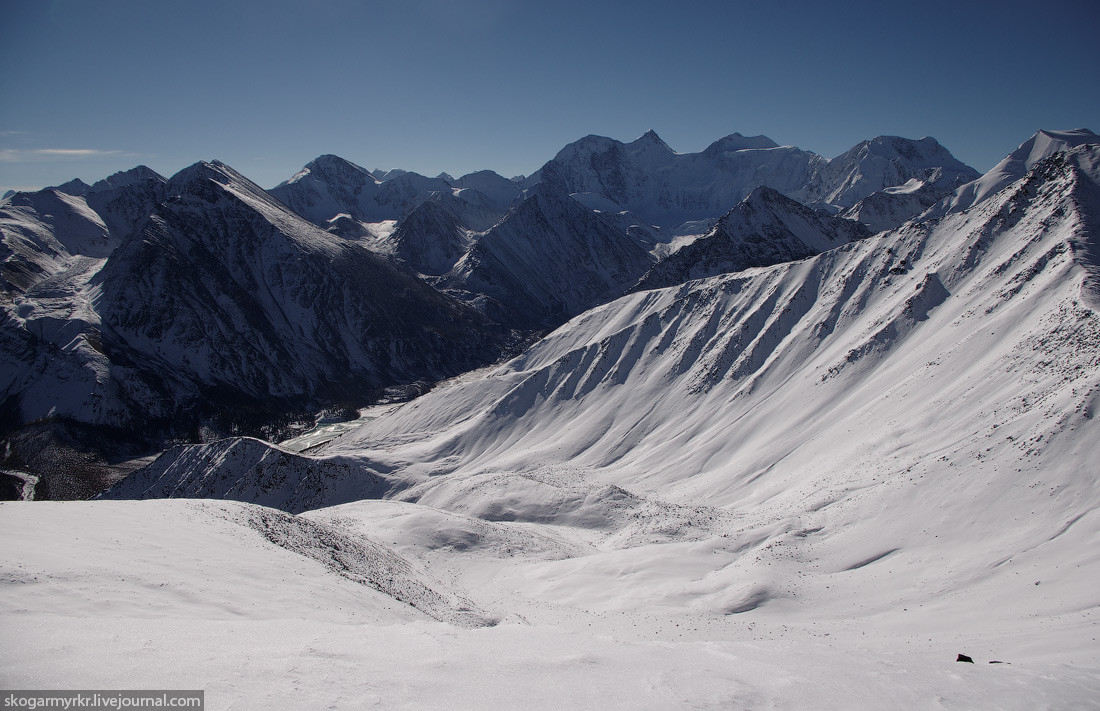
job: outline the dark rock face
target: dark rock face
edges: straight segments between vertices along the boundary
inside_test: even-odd
[[[870,235],[871,231],[862,224],[815,211],[786,197],[774,190],[761,187],[719,220],[711,232],[679,250],[652,268],[637,284],[636,290],[659,288],[682,283],[686,281],[806,258]]]
[[[617,226],[550,185],[543,184],[494,227],[483,234],[470,250],[440,282],[441,287],[462,293],[475,302],[492,301],[485,309],[511,327],[527,329],[552,328],[586,309],[619,296],[655,261],[636,241]]]

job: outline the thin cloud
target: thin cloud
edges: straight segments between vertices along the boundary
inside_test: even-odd
[[[114,150],[54,148],[46,148],[42,149],[0,149],[0,162],[31,162],[51,160],[80,160],[93,158],[114,157],[128,155],[122,151]]]
[[[116,150],[82,149],[38,149],[33,152],[34,153],[50,156],[71,157],[78,158],[103,156],[112,155],[119,155],[123,152]]]

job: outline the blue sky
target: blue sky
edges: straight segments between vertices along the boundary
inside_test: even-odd
[[[531,173],[567,143],[592,133],[629,141],[652,127],[678,152],[695,152],[728,133],[760,134],[831,157],[873,135],[934,136],[962,160],[983,172],[1039,128],[1090,128],[1100,133],[1100,4],[1097,0],[864,2],[649,2],[501,0],[318,0],[294,3],[270,0],[0,0],[0,190],[38,188],[78,177],[90,182],[141,163],[168,175],[200,159],[220,159],[269,188],[321,153],[335,153],[371,169],[398,167],[432,175],[490,168],[507,176]]]

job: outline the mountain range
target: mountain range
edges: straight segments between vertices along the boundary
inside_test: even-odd
[[[6,485],[15,499],[95,497],[91,501],[3,503],[0,608],[17,655],[2,677],[11,688],[61,680],[90,688],[198,684],[240,706],[278,706],[292,695],[329,705],[516,706],[783,708],[1090,708],[1100,696],[1100,646],[1096,645],[1100,534],[1100,137],[1084,129],[1038,132],[982,177],[958,163],[932,139],[874,138],[831,160],[736,133],[698,154],[675,154],[652,132],[629,144],[591,136],[568,146],[528,179],[371,172],[327,155],[269,192],[219,162],[198,163],[165,180],[148,169],[12,197],[0,204],[5,312],[0,328]]]
[[[938,198],[941,211],[959,210],[990,195],[974,171],[958,162],[934,140],[881,137],[861,143],[832,160],[761,137],[725,136],[700,153],[676,154],[652,130],[630,144],[592,135],[567,146],[531,177],[510,180],[489,171],[431,178],[404,171],[373,172],[333,155],[323,155],[268,192],[224,164],[200,162],[167,179],[142,166],[89,185],[78,181],[33,193],[18,193],[0,204],[5,315],[0,331],[4,366],[0,410],[8,469],[37,479],[40,498],[89,496],[173,442],[202,442],[233,434],[277,439],[310,422],[317,412],[347,412],[388,397],[387,388],[421,392],[435,382],[492,362],[579,314],[628,292],[675,285],[689,280],[802,259],[872,235],[872,230],[853,219],[874,213],[874,227],[897,226]],[[997,169],[1000,183],[1059,147],[1087,141],[1091,132],[1041,133]],[[977,197],[945,199],[961,183]]]

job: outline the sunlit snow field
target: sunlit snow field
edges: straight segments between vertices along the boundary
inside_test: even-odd
[[[1038,617],[1015,625],[1001,620],[994,599],[977,609],[959,598],[930,609],[865,616],[856,605],[840,602],[786,604],[779,599],[749,615],[724,615],[651,603],[604,584],[617,573],[605,567],[586,576],[570,576],[566,595],[540,595],[541,559],[591,544],[552,530],[530,532],[546,538],[542,554],[507,555],[508,538],[527,536],[526,526],[496,524],[459,555],[454,547],[432,550],[447,514],[409,504],[364,502],[309,514],[310,519],[401,535],[400,551],[425,556],[407,574],[442,588],[458,587],[499,618],[496,625],[475,627],[438,621],[340,575],[325,565],[268,541],[246,522],[251,506],[232,502],[153,501],[125,502],[3,504],[5,596],[0,600],[5,651],[0,683],[7,688],[203,688],[210,708],[662,708],[1089,708],[1100,699],[1096,649],[1082,655],[1082,637],[1097,631],[1088,619]],[[668,578],[708,568],[711,544],[636,548],[636,564],[661,569]],[[955,663],[957,651],[973,655],[976,665]],[[903,582],[892,587],[900,598],[910,595]],[[43,541],[41,526],[47,520],[54,532]],[[669,571],[670,554],[679,564]]]

